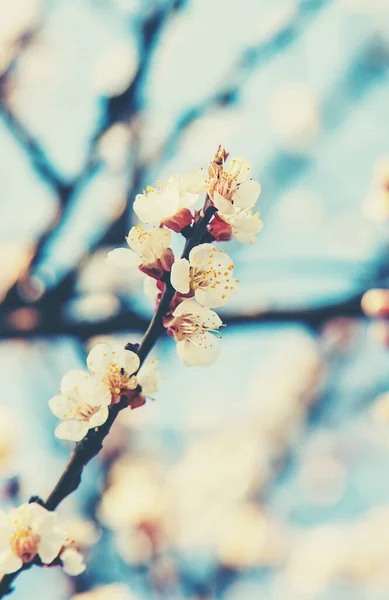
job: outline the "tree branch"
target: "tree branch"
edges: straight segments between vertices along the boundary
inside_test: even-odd
[[[81,482],[82,474],[85,467],[99,452],[102,448],[104,439],[108,434],[119,412],[127,406],[126,398],[122,397],[120,402],[110,406],[108,420],[101,426],[88,432],[84,439],[76,443],[73,450],[57,483],[43,505],[47,510],[54,511],[65,498],[78,489]],[[167,280],[161,300],[149,327],[136,351],[140,359],[141,366],[164,330],[163,318],[167,313],[176,290],[171,285],[169,273],[167,274]],[[191,249],[200,243],[207,226],[216,209],[212,206],[208,206],[206,201],[203,214],[193,228],[192,234],[187,240],[181,258],[187,258]],[[14,573],[5,575],[0,582],[0,599],[13,592],[12,584],[21,572],[30,567],[31,563]],[[129,349],[134,347],[128,344]]]

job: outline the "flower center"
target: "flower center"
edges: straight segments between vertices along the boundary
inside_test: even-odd
[[[231,201],[234,194],[237,190],[239,186],[237,182],[235,177],[224,171],[219,174],[219,176],[214,183],[212,192],[217,192],[224,198]]]
[[[174,337],[177,341],[181,341],[185,340],[190,341],[193,336],[198,333],[202,334],[208,332],[215,332],[218,330],[213,330],[205,326],[196,315],[192,314],[184,314],[175,318],[174,322],[171,326],[175,333]]]
[[[38,545],[40,540],[40,536],[35,533],[29,527],[22,530],[17,530],[12,537],[10,542],[13,550],[16,555],[25,563],[31,562],[38,553]]]
[[[119,394],[123,391],[132,390],[137,387],[137,380],[136,376],[130,376],[124,369],[119,367],[117,363],[111,362],[108,366],[106,371],[106,375],[103,380],[113,394]]]
[[[191,278],[191,289],[194,291],[199,288],[204,290],[207,289],[215,289],[223,285],[225,290],[234,289],[235,285],[234,286],[235,281],[231,277],[231,273],[234,267],[232,265],[224,270],[217,265],[216,267],[211,267],[207,270],[195,268],[196,266],[192,267],[190,276]]]

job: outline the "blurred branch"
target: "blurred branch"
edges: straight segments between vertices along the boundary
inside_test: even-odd
[[[112,334],[127,330],[145,331],[148,323],[147,319],[128,308],[107,319],[91,322],[69,322],[65,320],[60,312],[46,314],[44,310],[39,315],[37,327],[29,330],[23,329],[17,330],[6,320],[0,323],[0,339],[24,339],[40,337],[54,337],[60,335],[68,335],[84,340],[97,335]],[[222,318],[227,325],[294,322],[302,324],[315,330],[319,328],[327,321],[338,317],[357,318],[366,318],[361,309],[361,300],[364,291],[341,301],[309,308],[283,309],[272,309],[242,314],[227,314]]]
[[[106,115],[91,141],[86,162],[80,174],[68,184],[63,183],[47,160],[44,151],[12,113],[6,102],[5,93],[0,96],[1,105],[0,110],[11,131],[29,156],[34,167],[54,191],[59,201],[57,212],[49,228],[42,234],[37,243],[34,255],[29,266],[29,271],[38,264],[42,256],[62,225],[63,218],[66,217],[72,206],[72,200],[79,194],[82,187],[89,181],[100,165],[97,156],[96,149],[100,140],[107,130],[114,124],[121,121],[128,121],[141,111],[142,101],[142,87],[152,59],[157,38],[173,13],[185,5],[185,0],[173,0],[170,5],[164,5],[151,14],[145,17],[140,26],[140,41],[139,55],[141,59],[134,78],[128,87],[121,95],[106,99]],[[119,243],[124,239],[128,225],[128,214],[131,206],[129,202],[127,208],[111,226],[97,245],[103,241],[113,243]],[[142,167],[138,164],[139,158],[138,148],[139,144],[139,131],[138,141],[132,153],[134,168],[132,186],[127,197],[132,198],[141,177]],[[3,302],[4,307],[19,303],[18,287],[18,281],[9,290]]]
[[[314,19],[320,15],[320,11],[329,5],[333,0],[301,0],[294,15],[273,34],[270,38],[259,44],[246,48],[229,73],[223,80],[219,89],[213,94],[205,98],[201,102],[186,109],[178,119],[173,130],[163,144],[156,156],[151,157],[158,170],[165,161],[165,157],[169,157],[177,151],[179,142],[184,132],[199,118],[204,116],[216,108],[224,108],[234,104],[238,101],[241,88],[259,66],[264,66],[269,61],[276,57],[297,40]],[[158,154],[160,159],[158,163]]]
[[[186,4],[187,0],[175,0],[169,5],[164,5],[143,19],[139,26],[141,34],[138,54],[142,57],[133,81],[121,95],[106,99],[106,115],[91,141],[87,161],[81,174],[69,184],[62,182],[50,165],[38,143],[28,133],[6,106],[2,107],[9,126],[32,160],[34,167],[52,186],[59,200],[57,213],[50,227],[40,238],[29,267],[30,271],[40,260],[46,249],[59,230],[75,195],[79,193],[81,186],[89,181],[98,167],[96,148],[99,141],[107,130],[114,124],[121,121],[128,121],[139,114],[142,108],[142,94],[144,82],[149,69],[157,39],[172,14],[182,9]],[[163,150],[166,156],[173,152],[183,132],[200,116],[215,106],[226,106],[234,100],[244,80],[248,78],[259,62],[270,59],[296,39],[319,11],[324,6],[331,0],[304,0],[290,21],[271,38],[258,46],[246,49],[234,70],[235,75],[228,78],[234,83],[187,111],[180,117],[176,126]],[[132,155],[133,169],[132,184],[128,194],[127,208],[108,228],[102,237],[96,241],[88,251],[91,252],[101,245],[121,243],[127,232],[132,199],[142,185],[145,167],[139,160],[140,131],[136,135]],[[51,302],[63,301],[72,295],[77,273],[76,266],[56,287],[48,292]],[[17,306],[20,302],[18,291],[18,281],[10,289],[2,305],[6,307]],[[236,73],[240,74],[240,80],[236,81]]]

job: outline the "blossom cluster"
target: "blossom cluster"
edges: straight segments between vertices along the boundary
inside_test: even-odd
[[[143,225],[132,226],[127,239],[130,249],[118,248],[108,254],[107,261],[117,266],[128,268],[136,263],[147,278],[147,288],[152,291],[158,306],[165,291],[170,290],[172,299],[161,320],[166,332],[177,342],[177,354],[187,366],[208,366],[216,360],[219,354],[219,340],[215,335],[222,325],[222,321],[213,309],[223,306],[235,292],[238,282],[235,278],[233,261],[225,251],[217,248],[213,243],[234,238],[244,243],[251,243],[262,226],[258,213],[251,212],[260,194],[260,184],[250,178],[250,165],[246,160],[235,158],[226,166],[228,155],[224,149],[219,147],[207,171],[201,168],[180,176],[175,176],[157,188],[148,187],[143,193],[136,196],[134,210],[139,219],[150,228],[145,229]],[[158,373],[154,362],[142,364],[134,346],[132,350],[101,343],[92,348],[87,358],[88,370],[72,370],[63,377],[59,393],[48,402],[51,410],[61,421],[56,430],[56,437],[79,442],[92,430],[103,425],[109,417],[109,406],[124,400],[133,408],[143,405],[147,397],[156,392],[158,387]],[[189,241],[208,209],[208,214],[204,229],[189,251],[176,259],[171,248],[171,231],[182,234]],[[198,200],[203,191],[206,201],[201,209],[190,209]]]
[[[220,146],[207,171],[201,168],[193,170],[184,175],[174,176],[165,183],[158,182],[158,187],[149,187],[135,198],[134,211],[143,224],[132,227],[127,238],[130,249],[117,248],[108,254],[108,262],[127,269],[137,263],[141,271],[156,281],[154,285],[148,280],[145,287],[159,301],[166,287],[171,284],[175,291],[171,309],[163,319],[167,332],[177,343],[177,354],[187,366],[208,366],[216,360],[219,354],[218,340],[214,335],[222,325],[222,321],[212,309],[224,306],[236,291],[238,280],[234,278],[234,264],[229,255],[223,250],[215,248],[214,243],[235,239],[245,244],[255,242],[255,234],[261,230],[262,224],[258,213],[252,213],[260,192],[260,184],[250,178],[251,166],[246,160],[239,158],[232,159],[228,167],[226,163],[229,154]],[[204,235],[197,245],[192,248],[187,257],[175,258],[171,247],[171,231],[183,234],[187,239],[209,207],[214,207]],[[191,209],[197,202],[201,193],[205,193],[205,203],[202,209]]]
[[[243,243],[252,243],[262,226],[258,213],[252,211],[260,192],[260,184],[250,178],[250,166],[246,160],[234,158],[227,167],[228,152],[219,147],[207,171],[201,168],[158,184],[157,188],[149,187],[135,198],[134,211],[142,224],[132,227],[127,238],[130,249],[118,248],[109,253],[107,262],[126,268],[137,265],[148,279],[147,289],[155,296],[159,327],[175,340],[179,357],[188,366],[209,366],[220,354],[216,335],[223,323],[213,309],[224,306],[236,291],[238,281],[234,276],[234,264],[229,255],[214,244],[234,238]],[[78,442],[90,436],[108,421],[111,405],[139,407],[158,389],[158,372],[155,361],[144,362],[145,357],[135,345],[122,346],[99,343],[88,352],[86,370],[72,370],[63,377],[58,394],[49,400],[50,410],[61,420],[54,431],[58,438]],[[11,510],[8,514],[0,513],[0,573],[16,573],[26,564],[45,566],[62,565],[67,574],[78,575],[85,567],[82,556],[55,514],[36,501]],[[176,258],[171,247],[171,231],[182,235],[187,241],[181,258]],[[138,512],[144,513],[144,495],[131,499]],[[157,487],[151,483],[146,490],[148,495],[159,494]],[[206,197],[202,207],[195,206],[202,192]],[[156,507],[163,501],[159,497]]]
[[[14,573],[25,565],[33,562],[42,565],[62,565],[65,572],[71,575],[78,575],[86,569],[82,556],[62,525],[57,514],[49,511],[35,501],[10,510],[8,514],[0,511],[0,572],[4,574]]]
[[[75,441],[80,441],[86,436],[89,430],[99,427],[107,421],[109,414],[109,406],[116,403],[125,398],[129,406],[134,408],[145,403],[145,398],[156,392],[158,385],[158,378],[155,361],[144,365],[140,370],[140,360],[137,354],[118,345],[113,346],[103,343],[99,343],[90,350],[87,359],[88,370],[71,370],[62,379],[59,394],[50,399],[49,406],[55,416],[62,420],[55,430],[57,438]]]

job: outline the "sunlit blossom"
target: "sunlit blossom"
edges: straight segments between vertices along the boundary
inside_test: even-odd
[[[197,200],[201,192],[205,190],[206,186],[206,175],[203,169],[197,169],[186,174],[173,177],[165,183],[159,182],[157,188],[149,186],[143,193],[137,195],[134,204],[134,210],[140,220],[146,223],[155,225],[161,223],[176,231],[180,231],[184,227],[192,222],[192,213],[188,210]]]
[[[111,391],[103,382],[86,371],[72,370],[63,377],[58,395],[50,399],[49,406],[54,415],[63,420],[56,428],[55,433],[57,438],[75,441],[79,441],[87,434],[90,429],[100,426],[108,419],[108,407],[111,402]]]
[[[257,242],[255,235],[260,232],[263,226],[263,222],[261,221],[259,212],[253,213],[251,209],[236,209],[233,214],[228,214],[216,213],[209,226],[209,231],[216,241],[227,241],[233,238],[244,244],[250,244]]]
[[[227,168],[225,165],[226,152],[219,148],[214,160],[209,167],[209,178],[208,193],[213,203],[220,212],[226,214],[234,214],[235,208],[244,209],[248,209],[253,207],[257,200],[261,190],[259,182],[252,180],[250,176],[251,170],[251,166],[249,162],[242,158],[232,158]]]
[[[50,564],[57,558],[65,542],[67,536],[65,530],[61,528],[58,515],[35,503],[21,505],[17,508],[10,510],[8,514],[0,512],[0,572],[5,574],[17,571],[24,565],[32,562],[37,556],[45,564]]]
[[[77,550],[77,548],[70,544],[62,550],[59,557],[64,571],[69,575],[74,576],[80,575],[86,568],[83,555]]]
[[[182,361],[188,366],[208,366],[214,363],[217,359],[220,352],[219,341],[213,333],[217,332],[222,324],[221,320],[215,312],[207,308],[202,306],[194,300],[190,299],[186,299],[174,310],[172,318],[166,320],[165,324],[168,334],[172,336],[177,342],[177,352]]]
[[[189,260],[184,258],[176,261],[173,265],[171,273],[171,282],[174,288],[182,294],[194,294],[197,301],[202,305],[206,307],[213,308],[223,306],[236,290],[238,280],[233,278],[233,273],[234,265],[231,259],[227,253],[221,250],[217,250],[212,244],[202,244],[192,249],[189,255]]]
[[[113,397],[113,401],[119,400],[120,395],[135,389],[138,384],[137,378],[134,374],[139,370],[140,362],[138,355],[132,351],[126,350],[123,346],[117,345],[112,346],[103,342],[94,346],[89,353],[87,359],[87,365],[92,374],[96,376],[109,390]]]
[[[159,280],[166,271],[170,271],[174,258],[172,251],[169,247],[171,239],[171,235],[169,229],[159,228],[154,228],[146,231],[141,224],[131,229],[127,238],[127,242],[131,249],[118,248],[113,250],[108,253],[107,260],[115,266],[128,269],[138,264],[140,269],[149,275]]]

